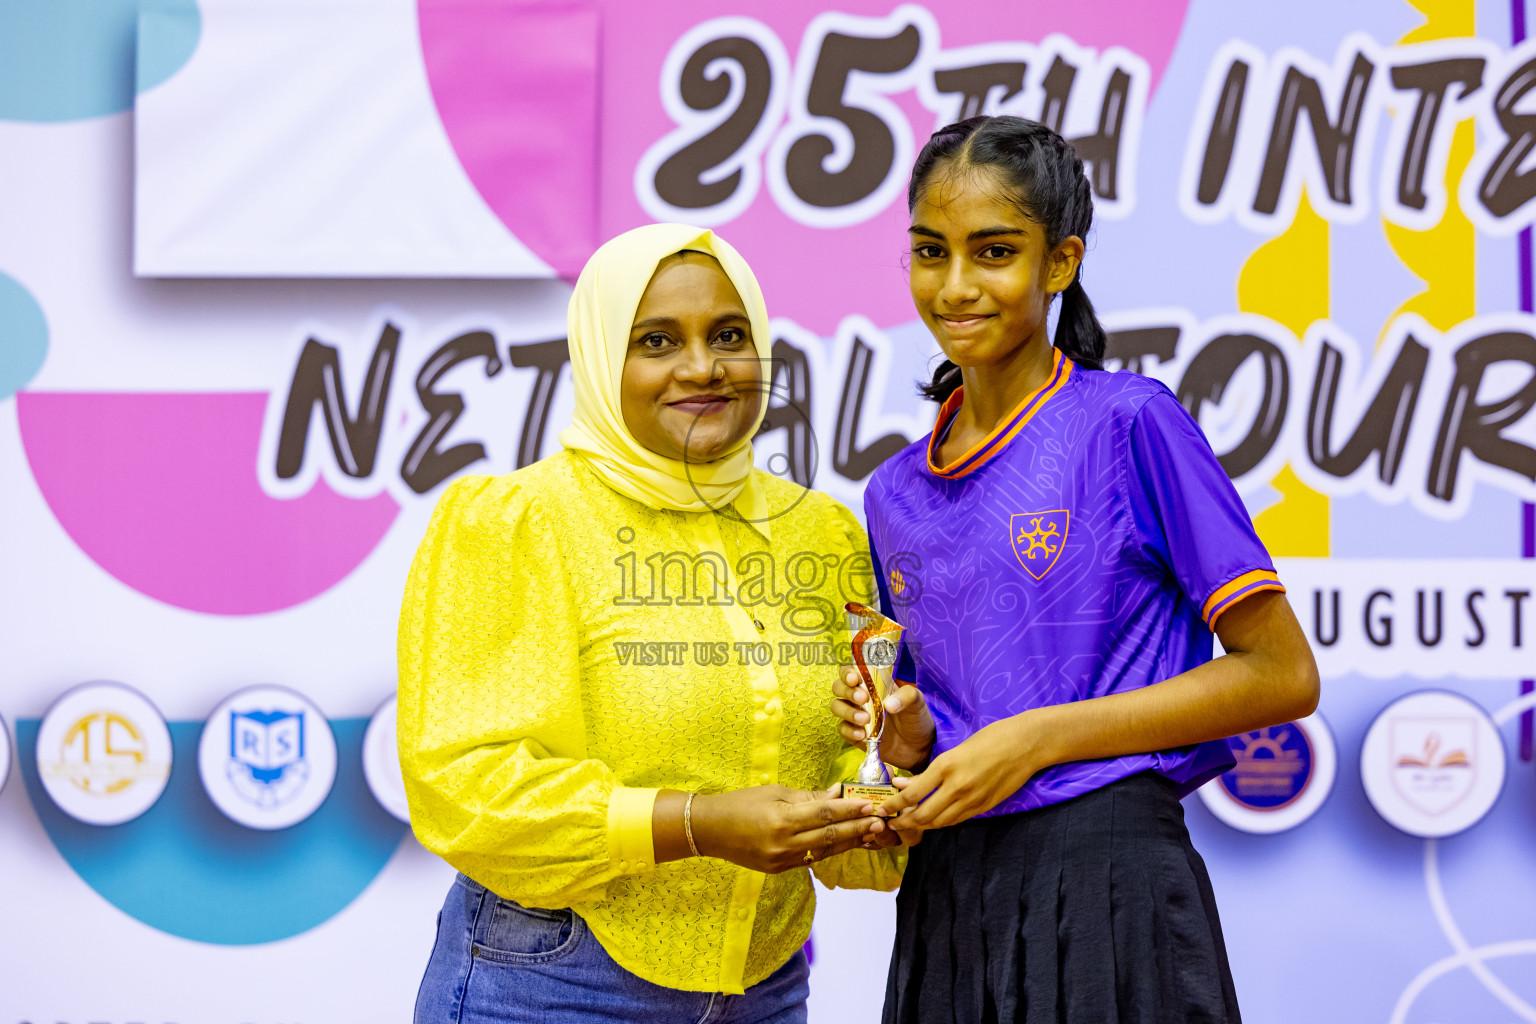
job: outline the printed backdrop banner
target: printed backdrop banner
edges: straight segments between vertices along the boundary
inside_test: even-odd
[[[198,43],[186,66],[135,104],[135,271],[148,276],[574,276],[596,244],[597,14],[590,4],[490,4],[473,0],[328,0],[322,3],[221,0],[198,7],[145,5],[139,17],[139,66],[191,35]]]
[[[858,508],[874,467],[930,430],[935,410],[914,393],[939,354],[905,292],[905,175],[932,129],[976,112],[1018,112],[1061,129],[1086,160],[1097,203],[1083,280],[1111,333],[1111,367],[1162,379],[1199,420],[1271,551],[1325,676],[1318,715],[1232,739],[1238,767],[1184,802],[1191,831],[1211,870],[1246,1020],[1468,1024],[1536,1018],[1536,681],[1536,320],[1532,261],[1536,64],[1523,0],[1048,3],[455,0],[9,0],[0,7],[0,481],[0,1022],[405,1022],[452,871],[417,845],[405,821],[393,748],[394,624],[407,567],[437,496],[457,474],[509,472],[551,453],[572,409],[564,336],[569,280],[603,238],[656,219],[715,227],[753,263],[769,302],[778,370],[758,463]],[[812,944],[812,1021],[874,1021],[894,915],[889,894],[821,890]]]

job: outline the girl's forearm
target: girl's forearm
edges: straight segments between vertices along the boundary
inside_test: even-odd
[[[1038,749],[1042,768],[1058,763],[1101,759],[1180,747],[1254,730],[1304,717],[1317,707],[1318,677],[1313,657],[1283,595],[1259,594],[1228,611],[1219,624],[1227,654],[1189,671],[1136,691],[1030,710],[1016,717],[1022,740]]]

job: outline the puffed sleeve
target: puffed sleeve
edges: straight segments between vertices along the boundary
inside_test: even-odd
[[[417,554],[406,586],[398,634],[398,743],[413,829],[422,844],[459,870],[504,896],[533,907],[560,908],[599,898],[611,878],[654,869],[650,816],[656,790],[623,787],[609,766],[586,755],[578,660],[580,628],[552,513],[513,476],[464,478],[452,484],[440,500]]]
[[[873,851],[855,849],[817,863],[813,867],[813,874],[828,888],[895,890],[899,885],[906,865],[907,851],[904,846]],[[839,503],[829,502],[831,508],[827,517],[827,528],[834,533],[840,546],[857,554],[868,554],[869,548],[865,531],[850,511]],[[835,758],[825,782],[828,786],[853,778],[864,756],[863,749],[845,745]],[[841,596],[845,599],[868,603],[874,598],[873,579],[859,579],[855,573],[846,582],[854,588]],[[836,642],[846,649],[851,639],[845,627],[839,631]],[[878,576],[878,570],[872,570],[871,576]]]

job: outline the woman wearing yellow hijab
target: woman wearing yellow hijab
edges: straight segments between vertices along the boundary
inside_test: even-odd
[[[870,567],[862,528],[843,505],[753,468],[751,438],[763,419],[770,379],[768,316],[755,278],[736,250],[707,230],[665,223],[631,231],[602,246],[582,271],[569,306],[569,340],[576,409],[559,454],[507,476],[460,478],[441,499],[408,579],[399,633],[399,744],[413,827],[422,843],[461,871],[446,900],[415,1013],[417,1022],[804,1021],[813,869],[826,885],[892,889],[899,879],[904,853],[861,800],[834,800],[828,784],[853,775],[858,751],[846,752],[825,701],[835,667],[825,656],[847,641],[841,605],[868,597]]]

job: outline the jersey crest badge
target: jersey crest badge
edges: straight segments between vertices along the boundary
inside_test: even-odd
[[[1014,553],[1021,566],[1036,580],[1042,579],[1058,560],[1068,532],[1070,515],[1067,509],[1013,514],[1010,519],[1010,542]]]

